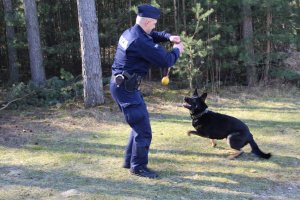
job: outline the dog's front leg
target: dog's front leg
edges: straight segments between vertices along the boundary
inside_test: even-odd
[[[189,131],[188,130],[187,135],[190,136],[191,134],[198,135],[196,131],[191,131],[193,130]]]
[[[211,143],[212,147],[216,147],[217,144],[216,143],[215,139],[211,139]]]

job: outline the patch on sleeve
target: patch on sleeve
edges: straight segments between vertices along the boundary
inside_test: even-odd
[[[154,47],[157,48],[160,46],[157,44],[156,43]]]
[[[128,40],[126,40],[122,35],[119,40],[119,44],[122,48],[126,50],[128,46]]]

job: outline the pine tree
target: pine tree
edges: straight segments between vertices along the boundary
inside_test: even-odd
[[[25,13],[27,36],[29,48],[30,65],[31,71],[32,81],[36,86],[40,86],[45,84],[46,80],[45,72],[43,64],[42,50],[41,47],[40,36],[38,20],[37,16],[36,1],[28,0],[24,0],[23,2]]]
[[[98,32],[98,22],[96,14],[95,4],[95,0],[77,0],[78,12],[79,25],[81,45],[82,65],[82,70],[84,90],[84,101],[85,107],[93,107],[98,105],[104,103],[103,87],[102,78],[102,72],[100,58],[100,50]]]
[[[13,42],[15,38],[15,32],[14,27],[12,21],[14,17],[14,13],[11,0],[3,0],[4,11],[5,15],[6,26],[6,30],[7,50],[8,55],[9,73],[9,83],[17,83],[19,80],[19,69],[17,61],[17,51],[15,47],[14,46]]]

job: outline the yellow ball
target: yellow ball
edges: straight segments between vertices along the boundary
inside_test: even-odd
[[[169,83],[169,78],[170,77],[166,76],[162,78],[161,83],[163,85],[168,85]]]

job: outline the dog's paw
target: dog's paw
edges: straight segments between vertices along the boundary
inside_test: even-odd
[[[236,157],[237,156],[231,155],[230,154],[227,158],[227,159],[232,160],[234,160]]]
[[[187,134],[188,136],[192,136],[190,135],[192,134],[196,131],[188,131]]]
[[[240,150],[242,151],[239,151],[231,152],[229,156],[227,158],[230,160],[232,160],[238,157],[244,153],[244,151]]]

